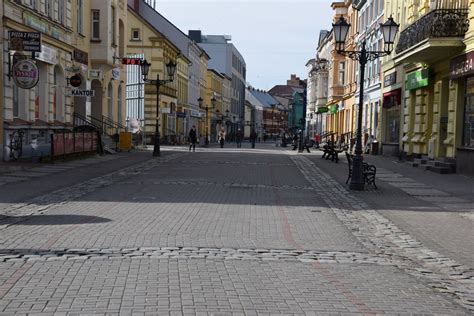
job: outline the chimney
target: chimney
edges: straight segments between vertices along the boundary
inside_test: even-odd
[[[140,2],[143,0],[134,0],[134,2],[133,7],[134,11],[139,12]]]
[[[197,43],[201,43],[202,39],[201,30],[189,30],[188,32],[188,36]]]

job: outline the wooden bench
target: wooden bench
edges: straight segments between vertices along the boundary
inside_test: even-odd
[[[363,162],[363,172],[364,182],[368,185],[373,185],[376,190],[378,188],[377,187],[375,183],[376,171],[376,166]],[[349,172],[348,177],[346,181],[346,185],[347,184],[352,176],[352,165],[353,167],[352,155],[350,155],[346,150],[346,157],[348,162]]]

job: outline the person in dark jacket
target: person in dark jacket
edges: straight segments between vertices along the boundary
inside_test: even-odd
[[[257,137],[257,132],[256,134],[255,130],[252,130],[250,134],[250,139],[252,147],[253,148],[255,148],[255,144]]]
[[[189,150],[190,152],[192,147],[193,151],[194,153],[195,151],[195,150],[197,139],[197,135],[195,126],[193,125],[190,131],[189,132],[188,138],[190,143]]]
[[[236,133],[236,138],[237,148],[241,148],[242,141],[244,136],[243,133],[240,128],[239,128]]]

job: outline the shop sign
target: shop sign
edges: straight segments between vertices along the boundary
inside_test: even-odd
[[[77,49],[74,49],[73,54],[73,60],[78,62],[84,65],[88,65],[88,53],[82,51]]]
[[[12,50],[17,51],[40,52],[42,51],[41,38],[41,33],[37,32],[29,32],[9,31],[9,49]]]
[[[64,69],[68,72],[74,73],[77,73],[81,71],[81,67],[80,67],[76,65],[71,65],[73,66],[67,67]]]
[[[115,68],[113,69],[112,69],[111,73],[112,79],[116,80],[120,80],[120,68]]]
[[[96,79],[101,80],[102,78],[102,70],[96,69],[90,69],[88,72],[88,76],[90,80]]]
[[[93,97],[95,96],[95,92],[94,90],[82,89],[72,89],[71,92],[71,96],[78,97]]]
[[[141,65],[143,60],[141,59],[143,58],[122,58],[122,64],[129,65]]]
[[[167,107],[165,108],[161,108],[161,113],[164,114],[170,114],[171,112],[171,108]]]
[[[328,111],[328,107],[322,106],[323,107],[318,107],[317,113],[327,113]]]
[[[186,113],[184,112],[176,112],[177,117],[181,118],[185,118],[186,117]]]
[[[54,65],[58,63],[57,55],[57,51],[51,47],[46,45],[41,45],[41,51],[40,53],[36,53],[36,59],[37,59],[46,63]]]
[[[396,71],[384,76],[384,87],[386,87],[392,85],[396,83]]]
[[[34,16],[27,13],[25,13],[24,16],[25,25],[27,25],[43,33],[49,34],[48,33],[48,29],[49,31],[48,25],[46,22],[41,20]]]
[[[453,79],[474,74],[474,51],[472,51],[468,53],[457,57],[453,59],[452,60],[450,66],[450,79]]]
[[[406,81],[406,88],[407,90],[411,90],[427,86],[429,85],[429,69],[421,69],[423,70],[418,70],[407,74]]]
[[[190,116],[199,118],[201,117],[201,113],[199,111],[191,110],[190,112]]]
[[[39,78],[39,73],[38,68],[36,64],[30,60],[20,60],[14,64],[12,71],[13,78],[17,86],[24,89],[30,89],[36,86],[38,82]]]
[[[70,85],[74,87],[78,87],[82,84],[82,80],[80,75],[76,74],[75,75],[70,78],[69,79],[69,83],[72,84]]]

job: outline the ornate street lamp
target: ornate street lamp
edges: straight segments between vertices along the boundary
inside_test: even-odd
[[[158,72],[156,80],[148,80],[148,73],[151,65],[145,58],[140,65],[144,83],[154,84],[156,87],[157,100],[156,105],[156,121],[155,136],[154,143],[153,156],[161,156],[160,145],[160,107],[159,100],[160,86],[168,83],[173,82],[176,69],[176,63],[170,61],[166,64],[166,68],[168,76],[168,80],[160,80]]]
[[[399,25],[395,23],[391,15],[386,22],[380,25],[385,43],[384,46],[384,51],[367,51],[365,39],[362,43],[362,49],[359,51],[345,51],[345,43],[348,32],[351,25],[347,23],[343,16],[341,15],[338,21],[332,25],[334,35],[336,51],[340,54],[355,60],[359,61],[360,69],[360,83],[358,120],[355,151],[355,156],[353,160],[353,170],[350,185],[350,189],[357,190],[364,190],[365,183],[363,173],[362,140],[362,121],[364,84],[365,76],[365,67],[368,61],[371,61],[391,53],[396,35],[398,31]]]
[[[208,111],[214,109],[215,105],[217,100],[213,96],[211,99],[211,106],[203,106],[203,99],[200,97],[198,98],[198,102],[199,106],[201,109],[205,109],[206,113],[206,123],[205,125],[206,131],[205,146],[208,147],[209,143],[209,139],[208,134],[209,136],[208,129],[209,131],[208,118]]]

